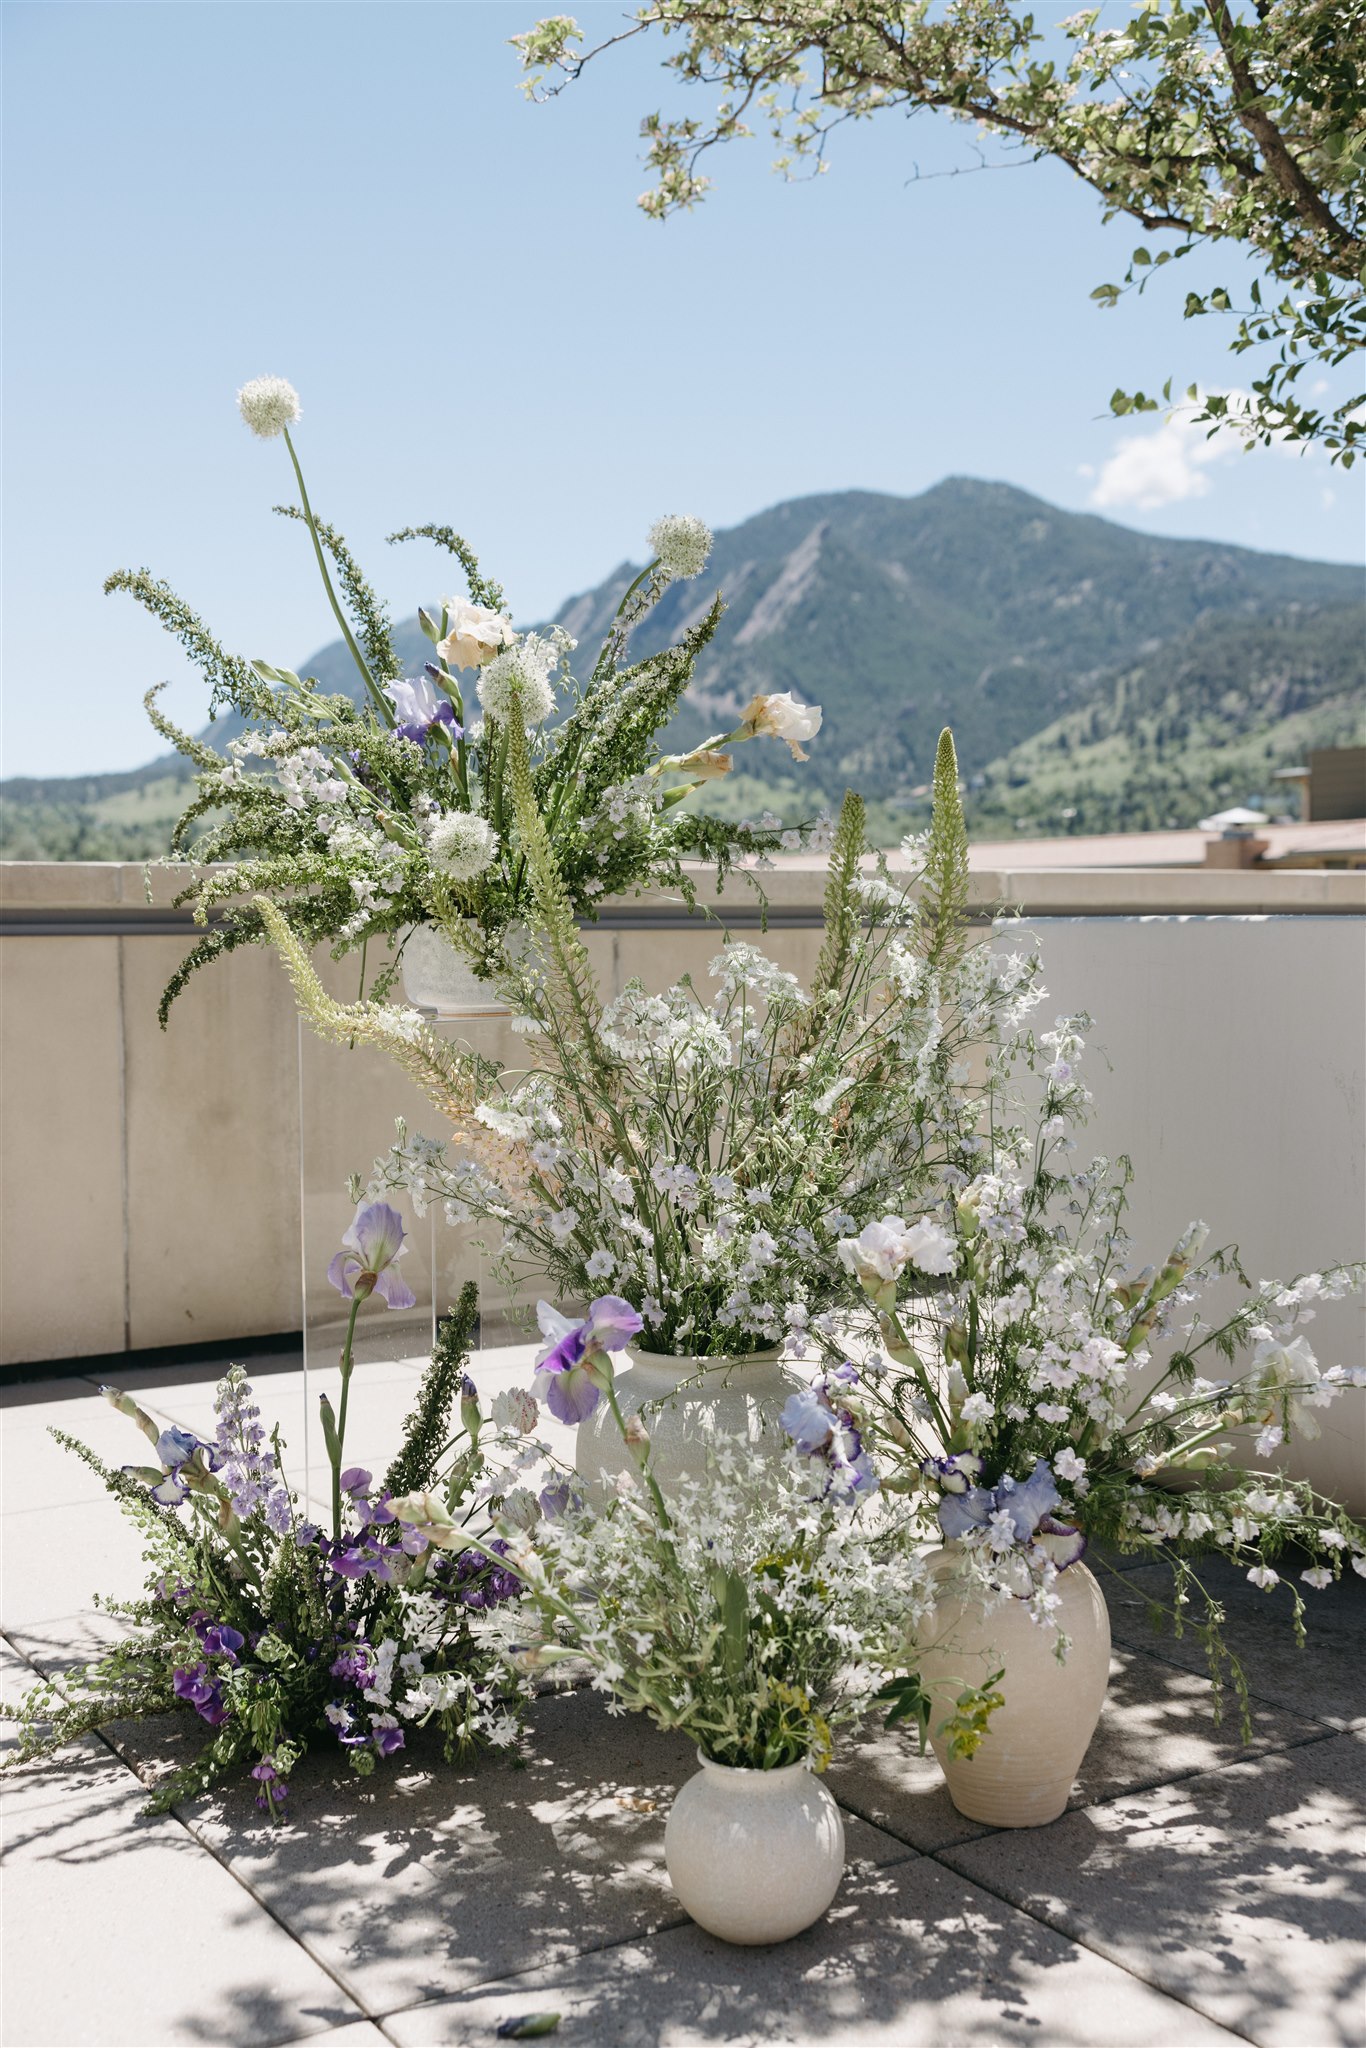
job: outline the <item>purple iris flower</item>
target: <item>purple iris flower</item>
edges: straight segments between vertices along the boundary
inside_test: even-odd
[[[790,1396],[780,1416],[780,1424],[804,1456],[821,1459],[830,1469],[824,1490],[858,1495],[875,1492],[880,1485],[852,1411],[836,1404],[832,1396],[857,1383],[857,1369],[846,1364]]]
[[[961,1452],[941,1458],[928,1457],[921,1462],[920,1470],[925,1477],[937,1480],[942,1492],[952,1494],[963,1494],[980,1479],[983,1471],[983,1461],[976,1453]]]
[[[414,678],[406,678],[384,685],[395,707],[398,734],[414,742],[422,745],[434,727],[441,723],[453,729],[453,736],[460,737],[462,731],[457,722],[453,704],[432,685],[426,673]]]
[[[1048,1461],[1040,1457],[1028,1479],[1018,1482],[1007,1474],[993,1487],[969,1486],[966,1490],[945,1492],[939,1501],[938,1516],[943,1533],[952,1540],[964,1537],[974,1529],[986,1527],[998,1513],[1007,1514],[1018,1544],[1034,1543],[1046,1553],[1060,1570],[1081,1558],[1087,1541],[1077,1528],[1055,1521],[1050,1511],[1060,1503],[1060,1496]]]
[[[395,1269],[396,1261],[406,1253],[405,1228],[400,1213],[384,1202],[358,1206],[354,1220],[342,1238],[343,1249],[336,1254],[328,1267],[327,1280],[347,1298],[378,1292],[391,1309],[407,1309],[416,1306],[416,1297]]]
[[[546,1344],[537,1358],[533,1389],[560,1421],[573,1425],[586,1419],[598,1405],[601,1389],[585,1360],[597,1361],[622,1348],[643,1329],[643,1318],[623,1299],[609,1295],[593,1301],[586,1318],[576,1321],[565,1317],[544,1300],[537,1303],[537,1317]]]

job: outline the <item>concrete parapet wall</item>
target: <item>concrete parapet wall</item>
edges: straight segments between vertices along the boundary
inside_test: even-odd
[[[300,1050],[291,993],[274,955],[254,948],[215,964],[179,1001],[168,1034],[156,1027],[156,998],[193,936],[165,911],[171,878],[158,876],[163,908],[146,906],[141,868],[107,864],[0,864],[0,1058],[3,1074],[0,1366],[265,1333],[299,1326]],[[1096,1020],[1094,1148],[1134,1159],[1133,1230],[1143,1259],[1159,1257],[1188,1219],[1203,1216],[1220,1242],[1238,1241],[1253,1279],[1363,1254],[1366,1226],[1363,1131],[1366,1126],[1366,879],[1351,874],[997,870],[973,875],[974,908],[985,918],[1001,904],[1021,909],[1043,948],[1050,1012],[1088,1009]],[[379,1056],[318,1048],[304,1096],[310,1186],[367,1166],[400,1113],[431,1130],[433,1113]],[[704,974],[721,932],[664,901],[615,903],[588,941],[605,989]],[[815,963],[823,873],[815,862],[793,861],[763,879],[774,911],[765,950],[802,975]],[[1326,1417],[1323,1442],[1303,1454],[1319,1483],[1366,1504],[1366,1435],[1344,1401]],[[1360,1310],[1346,1303],[1326,1310],[1311,1335],[1326,1362],[1366,1357]],[[752,918],[753,892],[733,881],[717,912]],[[323,966],[338,995],[355,992],[356,963]],[[479,1026],[481,1050],[513,1052],[504,1026]]]

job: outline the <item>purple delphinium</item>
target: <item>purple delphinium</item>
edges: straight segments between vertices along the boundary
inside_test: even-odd
[[[214,1448],[218,1469],[234,1512],[243,1521],[260,1506],[273,1533],[287,1533],[292,1517],[288,1490],[280,1483],[277,1467],[260,1422],[260,1411],[253,1399],[253,1390],[241,1367],[233,1366],[218,1387],[215,1400],[217,1427]]]
[[[547,1340],[537,1360],[533,1389],[560,1421],[572,1425],[586,1419],[598,1405],[600,1390],[593,1368],[611,1370],[596,1364],[610,1353],[621,1349],[644,1328],[641,1315],[620,1297],[604,1296],[591,1303],[587,1316],[578,1321],[565,1317],[545,1301],[537,1302],[537,1317],[543,1335]]]
[[[878,1489],[879,1483],[853,1413],[838,1397],[858,1382],[857,1368],[847,1362],[789,1397],[780,1416],[780,1424],[803,1454],[822,1461],[829,1471],[824,1490],[853,1495],[870,1494]]]
[[[396,1270],[396,1261],[406,1253],[405,1228],[400,1213],[384,1202],[360,1205],[342,1240],[343,1249],[334,1256],[328,1268],[327,1280],[348,1299],[377,1292],[390,1309],[411,1309],[417,1299]]]
[[[345,1683],[354,1684],[362,1692],[373,1683],[375,1672],[368,1644],[359,1643],[342,1650],[330,1666],[330,1674]]]

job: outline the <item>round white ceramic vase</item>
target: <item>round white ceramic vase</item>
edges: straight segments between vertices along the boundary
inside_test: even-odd
[[[442,1018],[506,1017],[512,1013],[491,983],[478,976],[469,959],[439,928],[428,925],[416,925],[408,929],[402,956],[403,987],[409,1002]]]
[[[1110,1627],[1099,1583],[1080,1561],[1059,1572],[1054,1589],[1061,1602],[1055,1620],[1071,1644],[1064,1662],[1056,1657],[1057,1635],[1032,1621],[1025,1601],[1012,1597],[990,1611],[947,1592],[934,1609],[935,1645],[922,1652],[920,1675],[932,1698],[931,1741],[956,1809],[966,1817],[1005,1829],[1044,1825],[1062,1815],[1103,1706],[1109,1675]],[[998,1670],[1004,1704],[992,1713],[986,1733],[972,1758],[952,1759],[935,1731],[966,1685],[980,1685]],[[931,1559],[945,1571],[952,1553],[940,1550]]]
[[[837,1804],[821,1780],[800,1763],[768,1771],[724,1766],[699,1754],[702,1769],[683,1786],[674,1803],[665,1830],[665,1854],[669,1878],[684,1908],[705,1931],[734,1944],[753,1945],[785,1941],[813,1924],[833,1902],[844,1869],[844,1832]]]
[[[748,1447],[755,1459],[780,1458],[787,1441],[778,1420],[785,1402],[801,1383],[783,1367],[781,1348],[738,1357],[669,1356],[629,1349],[630,1366],[615,1378],[617,1401],[624,1422],[639,1414],[650,1439],[649,1470],[667,1498],[685,1473],[700,1480],[706,1477],[708,1452],[724,1441]],[[602,1401],[577,1430],[576,1467],[591,1497],[601,1498],[619,1473],[637,1471],[607,1402]]]

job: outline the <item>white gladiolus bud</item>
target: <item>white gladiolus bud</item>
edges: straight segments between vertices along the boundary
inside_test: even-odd
[[[697,516],[675,514],[662,516],[649,530],[648,543],[662,570],[671,580],[690,580],[700,575],[705,567],[713,542],[712,530]]]
[[[253,433],[263,438],[274,438],[301,417],[301,408],[297,391],[287,380],[273,376],[264,376],[249,381],[238,391],[236,401],[242,417]]]
[[[496,859],[499,846],[498,835],[486,819],[474,813],[456,811],[437,817],[428,829],[427,839],[433,867],[443,876],[456,882],[469,881],[485,871]]]
[[[801,705],[790,692],[757,694],[747,707],[737,736],[771,735],[785,741],[794,759],[805,761],[808,757],[801,742],[811,739],[819,732],[822,722],[822,707]]]

